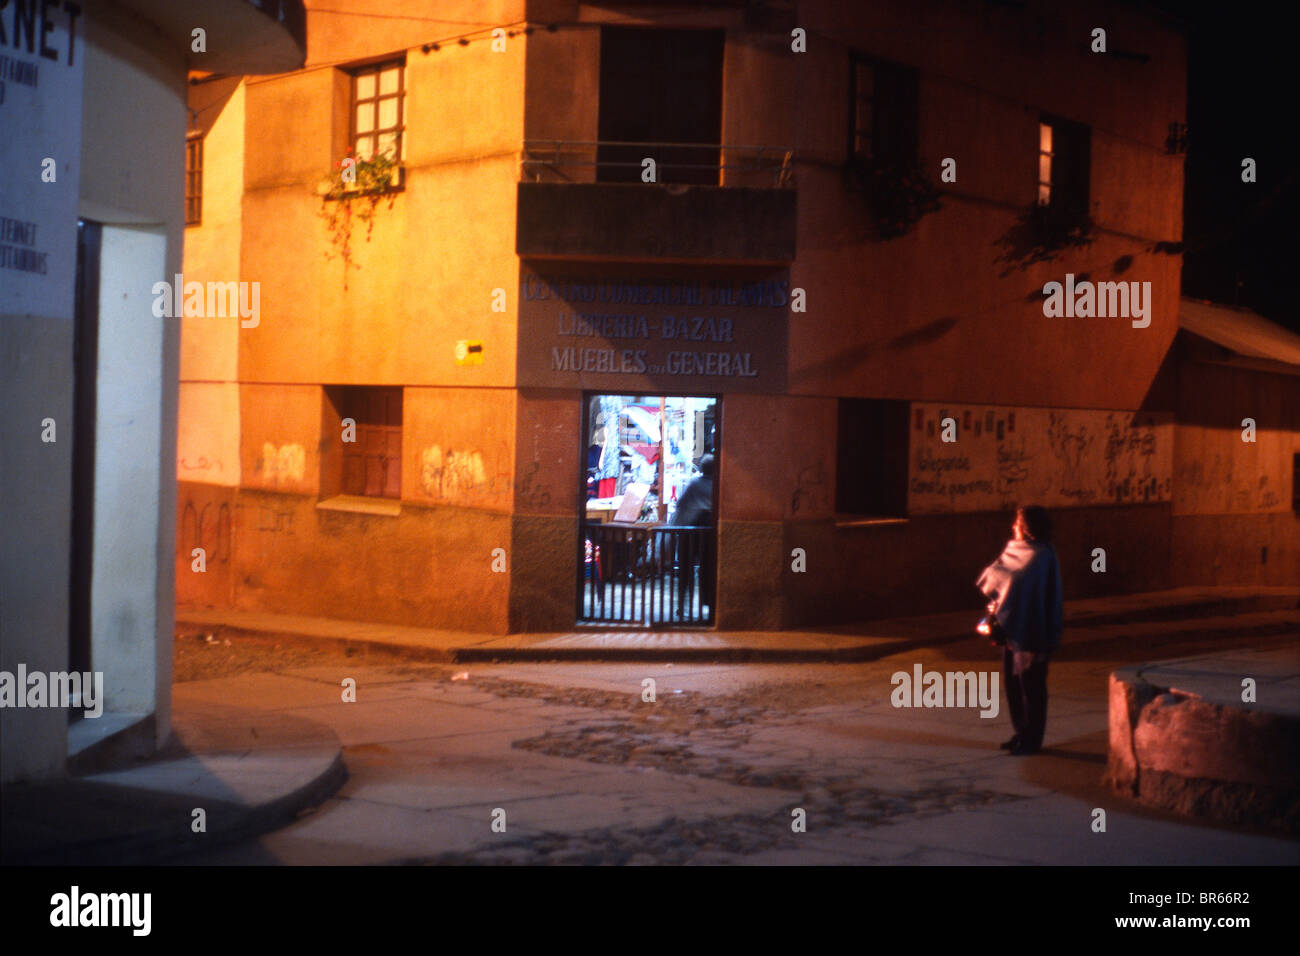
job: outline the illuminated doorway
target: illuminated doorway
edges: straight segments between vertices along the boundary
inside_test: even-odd
[[[712,625],[716,606],[716,541],[721,402],[717,397],[596,394],[585,395],[582,428],[580,546],[577,598],[577,623],[660,628]]]

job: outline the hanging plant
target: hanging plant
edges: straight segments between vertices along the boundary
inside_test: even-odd
[[[844,172],[847,188],[863,193],[875,224],[877,236],[884,241],[904,236],[926,215],[940,209],[940,193],[919,162],[887,162],[855,156],[845,163]]]
[[[1017,268],[1022,271],[1037,263],[1049,261],[1068,249],[1084,247],[1095,239],[1095,224],[1085,211],[1062,210],[1049,205],[1034,204],[1020,214],[1013,225],[996,242],[1003,251],[996,261],[1009,264],[1002,274],[1004,278]]]
[[[365,241],[369,242],[378,205],[386,200],[387,208],[391,208],[395,198],[395,189],[400,184],[401,166],[385,152],[366,159],[357,159],[350,149],[348,155],[330,175],[319,183],[317,191],[322,200],[320,215],[325,221],[331,236],[332,250],[326,252],[326,259],[342,258],[344,268],[344,290],[348,288],[348,268],[358,268],[353,259],[353,232],[359,223],[365,224]]]

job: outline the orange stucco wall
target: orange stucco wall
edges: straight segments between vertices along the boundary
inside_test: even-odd
[[[225,579],[181,586],[182,600],[492,630],[570,627],[578,535],[581,393],[572,387],[516,387],[520,261],[514,250],[520,153],[526,142],[598,138],[601,22],[724,29],[722,142],[794,150],[798,241],[789,284],[806,291],[807,311],[789,313],[784,390],[779,394],[722,394],[719,624],[766,627],[865,614],[964,605],[970,567],[984,562],[1006,532],[1003,515],[935,516],[871,529],[834,523],[838,397],[863,397],[1039,408],[1136,410],[1143,407],[1176,332],[1181,257],[1151,252],[1155,243],[1181,240],[1182,159],[1163,152],[1167,123],[1185,119],[1186,42],[1177,30],[1123,4],[1099,4],[1111,45],[1145,53],[1147,63],[1087,51],[1096,13],[1036,2],[1021,10],[954,5],[798,3],[796,23],[751,30],[740,7],[666,15],[558,0],[442,4],[431,23],[427,4],[398,0],[381,19],[313,12],[306,70],[247,82],[238,101],[240,191],[211,226],[234,239],[192,244],[185,267],[238,275],[262,283],[259,327],[191,333],[188,450],[226,461],[228,493],[192,488],[194,512],[231,512],[235,546]],[[919,154],[941,190],[943,207],[901,239],[877,241],[860,197],[843,187],[850,48],[920,69]],[[372,232],[353,230],[353,270],[334,257],[316,186],[347,148],[347,64],[406,54],[404,188],[377,204]],[[323,451],[339,438],[321,403],[323,385],[400,385],[403,389],[400,514],[366,515],[320,508]],[[1008,272],[996,244],[1034,199],[1039,114],[1056,113],[1091,127],[1091,214],[1099,227],[1096,241],[1051,263]],[[1171,507],[1072,508],[1060,521],[1069,546],[1085,554],[1100,533],[1116,543],[1125,574],[1085,577],[1086,561],[1066,560],[1073,594],[1171,584]],[[1069,272],[1098,281],[1150,281],[1154,301],[1148,329],[1121,319],[1045,318],[1041,287]],[[420,45],[473,31],[450,20],[520,27],[526,15],[537,29],[495,52],[485,36],[424,53]],[[456,341],[483,342],[483,364],[457,364]],[[1183,428],[1180,468],[1212,437]],[[790,549],[804,547],[819,573],[790,572]],[[789,25],[807,30],[807,53],[790,51]],[[1268,476],[1284,466],[1284,453],[1263,443]],[[1175,490],[1172,515],[1180,515],[1200,492]],[[939,162],[956,159],[956,183],[939,183]],[[509,551],[508,573],[490,570],[494,547]],[[590,263],[591,276],[628,272],[629,266]],[[209,155],[228,182],[232,158]],[[923,577],[930,583],[913,601],[905,587]],[[235,451],[229,442],[231,408],[239,413]],[[331,8],[361,12],[361,0],[338,0]],[[209,392],[237,386],[238,401]]]

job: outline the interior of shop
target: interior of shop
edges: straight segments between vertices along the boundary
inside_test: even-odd
[[[718,399],[705,397],[675,396],[591,395],[587,412],[583,572],[579,587],[578,621],[656,626],[710,623],[715,575],[712,563]]]
[[[700,462],[715,449],[717,399],[708,397],[599,395],[590,399],[586,478],[586,511],[588,520],[600,523],[613,520],[675,523],[681,497],[692,480],[701,476]]]

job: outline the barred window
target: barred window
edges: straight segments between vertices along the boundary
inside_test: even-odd
[[[358,67],[352,72],[351,141],[357,160],[368,160],[377,155],[385,155],[398,162],[404,159],[404,59]]]

